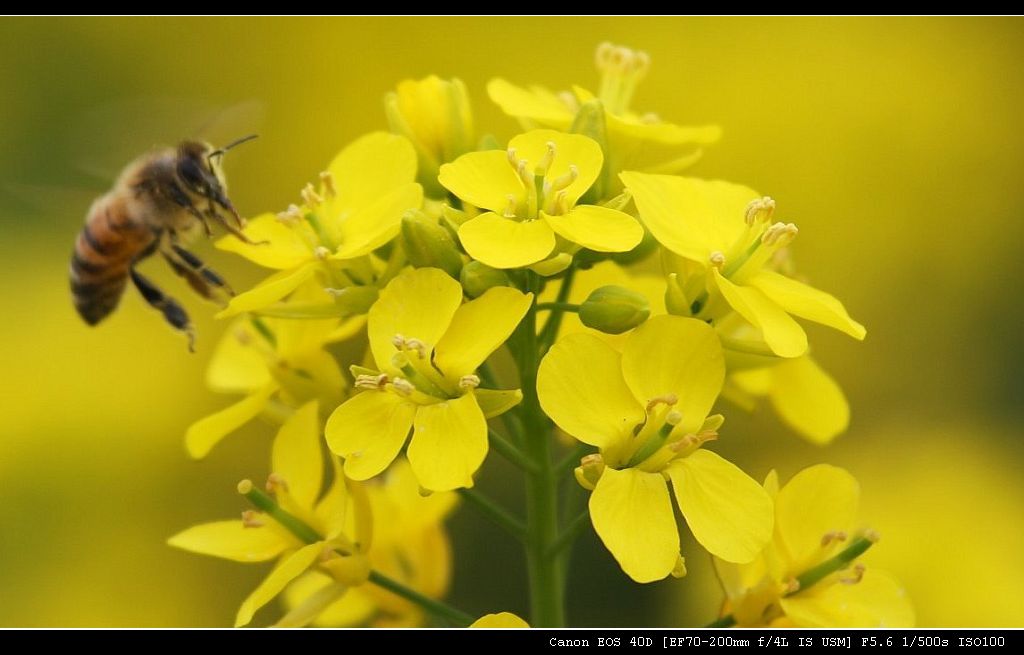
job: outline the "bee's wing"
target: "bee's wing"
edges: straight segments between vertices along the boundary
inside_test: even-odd
[[[69,135],[71,146],[78,151],[71,159],[75,169],[110,185],[125,165],[144,153],[162,147],[173,146],[185,139],[198,139],[220,146],[247,134],[258,132],[265,113],[260,101],[249,100],[226,106],[218,106],[203,100],[177,97],[144,96],[124,99],[98,106],[84,113],[80,122]]]

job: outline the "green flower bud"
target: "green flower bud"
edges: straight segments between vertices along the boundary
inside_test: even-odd
[[[619,286],[609,285],[595,289],[580,306],[578,314],[582,323],[587,326],[609,334],[620,334],[645,322],[651,313],[649,303],[644,296],[634,291]]]
[[[421,210],[410,210],[402,217],[401,232],[408,259],[415,267],[434,267],[442,269],[455,279],[459,279],[462,263],[462,258],[450,233],[435,220],[428,218]]]
[[[480,296],[490,288],[498,286],[509,286],[510,282],[508,275],[502,270],[493,268],[477,261],[471,261],[462,268],[460,280],[463,287],[468,295],[474,298]]]

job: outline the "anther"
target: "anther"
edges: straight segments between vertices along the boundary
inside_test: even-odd
[[[276,214],[276,217],[279,222],[286,224],[294,224],[298,222],[302,219],[302,213],[298,206],[292,204],[284,211]]]
[[[833,541],[841,542],[846,541],[849,535],[843,531],[831,531],[822,536],[821,545],[823,547],[830,545]]]
[[[465,390],[478,388],[481,381],[477,375],[473,374],[461,376],[459,383],[459,388]]]
[[[725,263],[725,258],[724,254],[720,251],[715,251],[710,254],[709,259],[710,264],[714,267],[721,270]]]
[[[328,171],[324,171],[318,174],[323,187],[326,198],[334,198],[337,194],[336,187],[334,182],[333,175]]]
[[[405,348],[412,351],[416,352],[420,359],[426,359],[428,355],[426,344],[420,340],[415,338],[405,340]]]
[[[387,374],[382,373],[377,375],[361,374],[356,377],[354,388],[368,390],[382,390],[389,381]]]
[[[865,573],[866,569],[865,565],[858,563],[852,567],[852,577],[840,578],[840,583],[851,585],[861,582]]]
[[[252,340],[251,334],[243,330],[239,329],[234,332],[235,339],[242,345],[245,346],[251,344]]]
[[[397,334],[392,337],[391,342],[395,348],[399,350],[403,350],[405,345],[406,340],[404,336],[400,334]]]
[[[514,168],[518,169],[519,163],[517,156],[517,152],[515,148],[510,147],[507,151],[507,157],[510,164]]]
[[[646,407],[646,411],[648,414],[659,405],[664,404],[670,406],[675,405],[678,401],[678,396],[674,392],[648,400]]]
[[[314,251],[316,258],[322,261],[326,260],[331,254],[331,251],[327,248],[323,246],[318,246]]]
[[[507,203],[502,215],[506,218],[515,218],[516,214],[517,202],[515,196],[511,194],[507,194]]]
[[[243,527],[248,528],[257,528],[262,527],[266,524],[259,518],[261,514],[253,510],[246,510],[241,513]]]
[[[775,201],[770,197],[766,196],[761,198],[753,200],[746,206],[744,219],[747,225],[753,225],[758,222],[767,223],[773,214],[776,206]]]
[[[537,174],[544,175],[549,169],[554,159],[557,147],[554,141],[548,141],[546,144],[546,151],[545,153],[536,167],[535,171]]]
[[[307,184],[303,189],[301,193],[303,199],[307,207],[312,210],[316,209],[319,205],[323,203],[323,199],[315,190],[311,184]]]
[[[393,388],[398,394],[406,397],[411,395],[415,390],[415,386],[410,382],[404,378],[396,377],[391,382]]]
[[[288,485],[285,479],[279,473],[271,473],[268,477],[265,487],[268,492],[273,493],[279,490],[288,491]]]
[[[766,245],[772,245],[780,247],[787,245],[794,240],[798,233],[798,228],[792,223],[785,224],[778,222],[768,228],[763,235],[761,241]]]
[[[567,188],[569,186],[578,178],[579,174],[578,168],[575,164],[571,164],[566,173],[551,181],[546,190],[547,192],[554,191],[560,191]]]

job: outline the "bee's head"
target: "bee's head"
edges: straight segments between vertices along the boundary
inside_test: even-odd
[[[222,148],[215,149],[209,144],[197,141],[184,141],[178,146],[176,171],[178,176],[190,192],[206,198],[237,216],[237,212],[226,194],[226,182],[220,164],[221,157],[231,148],[257,137],[251,134]]]

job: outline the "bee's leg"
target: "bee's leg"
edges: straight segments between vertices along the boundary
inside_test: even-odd
[[[168,323],[178,330],[185,332],[188,338],[190,352],[194,352],[195,333],[187,314],[178,302],[167,296],[149,280],[140,274],[134,268],[130,270],[131,279],[148,304],[161,312]]]
[[[174,202],[185,209],[196,218],[197,218],[202,225],[207,237],[211,237],[213,233],[208,216],[198,210],[194,205],[188,195],[183,192],[176,184],[171,184],[169,188],[170,195]]]
[[[253,241],[238,228],[234,225],[220,213],[214,212],[211,215],[231,234],[245,243],[252,245],[264,245],[270,242],[265,240],[259,241]]]
[[[230,296],[236,295],[232,289],[222,277],[203,263],[196,255],[176,244],[172,243],[165,245],[161,252],[173,269],[180,275],[186,279],[192,288],[205,298],[214,300],[214,287]]]

